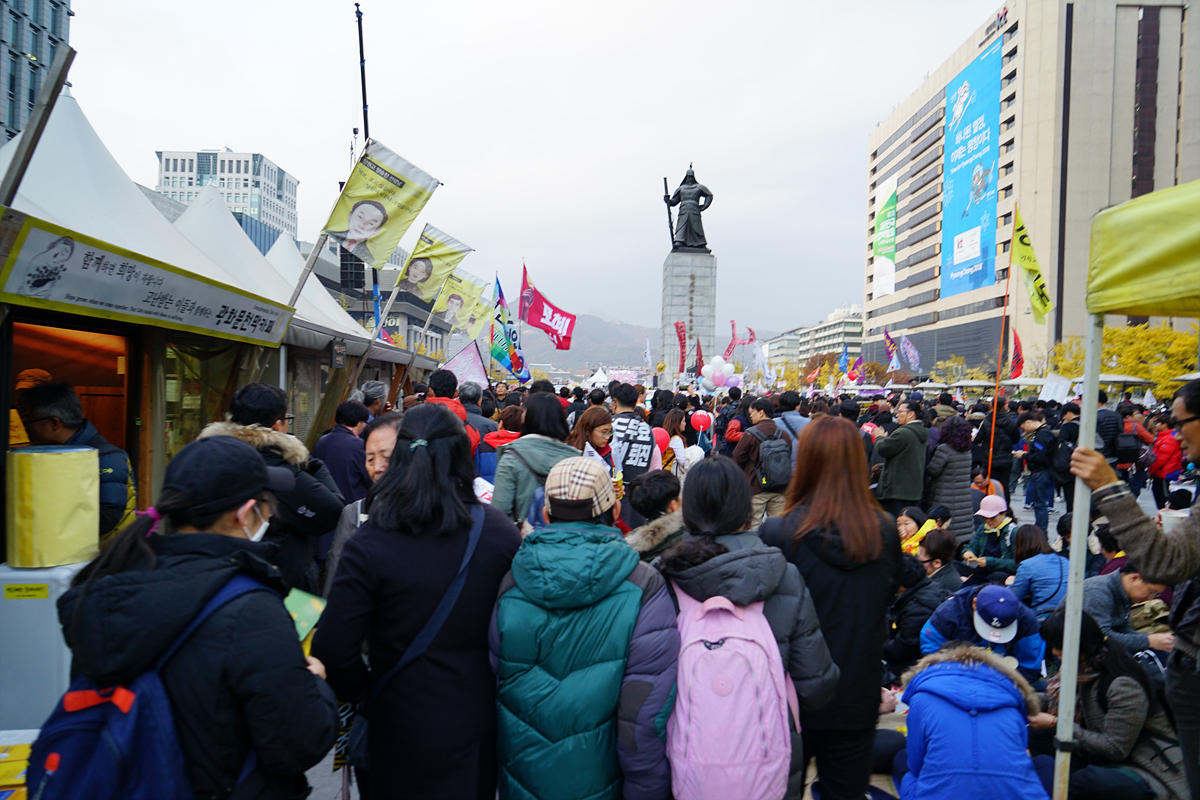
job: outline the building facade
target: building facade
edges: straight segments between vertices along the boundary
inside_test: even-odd
[[[1026,360],[1044,358],[1057,341],[1086,332],[1085,291],[1091,218],[1100,210],[1143,194],[1200,178],[1200,14],[1180,0],[1144,0],[1139,6],[1108,0],[1083,3],[1058,0],[1018,0],[1001,7],[869,136],[866,217],[864,360],[887,363],[883,333],[907,337],[920,353],[918,373],[951,356],[963,356],[969,366],[995,370],[998,358],[1007,365],[1014,330],[1021,340]],[[1018,206],[1055,308],[1043,324],[1036,324],[1023,276],[1007,274]],[[1108,324],[1143,324],[1152,319],[1110,318]],[[1001,343],[1001,321],[1007,312],[1009,323]]]
[[[862,308],[856,304],[837,308],[827,316],[826,320],[811,326],[794,329],[767,341],[767,361],[772,368],[778,370],[791,365],[804,366],[814,356],[832,352],[840,354],[844,347],[852,364],[862,352],[864,322]]]
[[[0,40],[6,48],[6,56],[0,64],[0,81],[5,88],[4,123],[5,141],[10,140],[24,128],[59,46],[69,42],[70,17],[74,15],[70,8],[70,0],[0,0]]]
[[[222,150],[180,151],[155,151],[159,161],[158,181],[154,191],[189,206],[204,185],[213,185],[218,188],[231,211],[243,214],[281,233],[297,239],[297,192],[298,180],[261,154],[234,152],[226,147]]]

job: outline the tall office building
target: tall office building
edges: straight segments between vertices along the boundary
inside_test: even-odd
[[[770,366],[776,370],[795,365],[803,368],[812,357],[827,353],[841,354],[844,348],[851,364],[861,355],[863,328],[862,308],[857,305],[841,306],[828,314],[825,320],[814,325],[793,329],[767,341],[767,359]]]
[[[59,46],[69,42],[69,18],[74,15],[70,8],[70,0],[8,0],[0,3],[0,37],[6,49],[6,57],[0,65],[0,84],[6,88],[4,125],[5,141],[9,140],[23,129],[34,106],[43,82]]]
[[[155,151],[160,163],[155,191],[185,204],[190,204],[203,186],[213,185],[220,191],[231,211],[240,213],[294,239],[297,239],[297,179],[261,154],[236,152],[226,148],[221,150],[177,151]]]
[[[920,353],[920,372],[953,355],[964,356],[969,366],[995,368],[1008,285],[1007,315],[1028,360],[1043,358],[1057,341],[1086,332],[1085,292],[1091,219],[1097,211],[1143,194],[1200,178],[1200,13],[1178,0],[1145,0],[1138,6],[1118,0],[1020,0],[1005,5],[982,26],[868,137],[864,359],[887,364],[883,335],[907,336]],[[1034,321],[1028,292],[1020,273],[1008,280],[1009,252],[1014,233],[1014,208],[1018,206],[1056,308],[1041,326]],[[1109,324],[1145,324],[1146,318],[1109,318]],[[1006,332],[1004,364],[1008,362],[1013,337]]]

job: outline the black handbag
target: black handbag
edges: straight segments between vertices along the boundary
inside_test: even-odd
[[[471,509],[473,524],[470,530],[466,549],[458,572],[429,619],[396,664],[375,683],[359,707],[347,738],[346,751],[347,764],[357,769],[368,770],[368,736],[369,710],[387,684],[406,667],[425,652],[445,622],[457,601],[464,586],[469,564],[480,539],[484,520],[484,506],[476,503]]]

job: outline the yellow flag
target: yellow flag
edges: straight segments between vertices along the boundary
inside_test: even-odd
[[[1021,268],[1030,297],[1034,319],[1037,324],[1044,324],[1046,315],[1054,308],[1028,234],[1023,222],[1018,208],[1014,205],[1015,227],[1014,236],[1011,252],[1011,264]]]

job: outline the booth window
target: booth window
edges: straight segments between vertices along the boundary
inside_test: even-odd
[[[223,397],[232,397],[241,350],[246,346],[233,342],[216,343],[212,340],[173,333],[168,341],[165,366],[166,450],[169,459],[185,445],[195,440],[205,425],[224,418]]]

